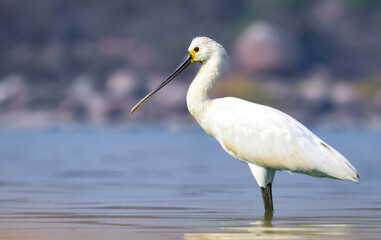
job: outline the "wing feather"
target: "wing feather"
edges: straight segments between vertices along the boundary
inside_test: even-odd
[[[222,98],[213,100],[201,126],[211,135],[216,138],[225,150],[233,156],[243,161],[253,163],[260,166],[280,170],[303,173],[313,176],[355,180],[358,180],[358,174],[352,165],[338,152],[320,139],[300,123],[285,113],[269,107],[249,102],[235,98]]]

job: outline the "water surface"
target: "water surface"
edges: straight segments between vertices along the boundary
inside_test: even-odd
[[[360,173],[361,179],[359,184],[347,181],[339,181],[328,179],[318,179],[299,174],[277,173],[273,187],[275,210],[273,222],[266,222],[263,218],[263,209],[260,191],[247,166],[228,156],[215,141],[197,128],[176,131],[164,128],[135,129],[125,128],[73,128],[69,129],[0,130],[0,239],[167,239],[323,239],[379,239],[381,235],[381,205],[380,180],[381,134],[361,132],[318,132],[318,135],[345,155],[355,166]]]

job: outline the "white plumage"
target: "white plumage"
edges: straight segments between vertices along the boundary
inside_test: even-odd
[[[202,65],[195,78],[192,82],[187,94],[187,105],[190,112],[205,131],[216,139],[227,153],[248,165],[257,182],[261,188],[266,211],[273,211],[271,186],[276,170],[301,173],[317,177],[326,177],[347,180],[358,181],[359,177],[358,173],[345,157],[315,135],[300,123],[288,115],[270,107],[231,97],[216,99],[209,99],[209,92],[214,82],[227,67],[228,59],[226,52],[221,45],[206,37],[198,37],[193,40],[188,49],[189,54],[185,60],[172,75],[157,88],[140,101],[131,111],[132,113],[151,96],[169,82],[191,63],[199,61]]]
[[[242,161],[247,163],[251,163],[263,168],[288,171],[293,172],[298,172],[318,177],[328,177],[340,179],[357,180],[357,173],[349,162],[339,153],[316,136],[301,124],[289,116],[275,109],[235,98],[222,98],[212,101],[204,120],[208,126],[207,128],[209,133],[218,140],[218,141],[229,154]],[[257,179],[260,186],[265,187],[262,180]]]

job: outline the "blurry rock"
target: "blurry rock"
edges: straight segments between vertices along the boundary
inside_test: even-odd
[[[28,127],[45,126],[59,124],[64,122],[68,122],[72,120],[70,115],[66,112],[57,111],[53,110],[36,110],[25,109],[21,110],[16,110],[9,112],[6,114],[0,114],[0,122],[11,126],[24,127]]]
[[[335,104],[342,105],[347,105],[358,102],[361,100],[359,95],[351,84],[342,82],[334,85],[331,89],[331,98]]]
[[[345,1],[339,0],[325,0],[321,1],[317,1],[316,5],[314,7],[313,16],[317,23],[333,29],[333,28],[337,30],[337,26],[336,24],[332,24],[333,22],[337,23],[338,21],[342,21],[343,15],[345,12]]]
[[[285,99],[289,99],[293,97],[293,92],[289,84],[287,84],[281,81],[273,81],[269,80],[271,81],[265,81],[263,84],[264,87],[272,98],[277,101],[281,101]]]
[[[322,119],[325,119],[336,110],[335,107],[330,98],[329,83],[330,79],[326,72],[321,69],[301,83],[300,88],[299,95],[299,99],[296,103],[295,108],[302,109],[299,113],[300,118],[307,122],[311,124],[321,124],[318,122]]]
[[[25,83],[23,77],[19,75],[7,75],[0,83],[0,106],[3,107],[9,108],[9,110],[15,110],[19,109],[26,108],[29,99],[28,88]]]
[[[91,78],[87,76],[79,76],[74,82],[70,90],[70,96],[72,104],[72,110],[76,111],[77,117],[83,117],[90,121],[94,123],[104,123],[107,119],[107,105],[103,95],[97,91],[94,86],[93,82]]]
[[[117,71],[108,78],[106,84],[106,89],[111,98],[121,98],[125,97],[129,95],[132,95],[139,90],[140,86],[137,75],[133,72],[130,70],[121,70]]]
[[[373,100],[373,103],[375,107],[381,111],[381,90],[379,90],[376,94]]]
[[[297,50],[295,44],[271,24],[264,22],[255,22],[240,36],[236,42],[234,55],[239,66],[247,70],[257,72],[262,72],[286,69],[295,64],[297,60]]]
[[[308,79],[304,81],[301,85],[301,89],[300,93],[303,99],[310,101],[321,101],[329,97],[329,89],[328,82],[329,80],[327,74],[323,71],[319,71],[314,74]]]
[[[369,116],[369,126],[375,130],[380,131],[381,129],[381,89],[378,89],[373,97],[373,99],[371,99],[371,104],[372,104]]]
[[[91,100],[87,106],[88,114],[88,116],[91,122],[94,123],[105,123],[108,117],[108,107],[106,103],[102,97],[100,96],[96,96]]]
[[[70,89],[69,90],[70,95],[72,99],[81,103],[86,104],[94,98],[97,94],[94,85],[93,81],[89,76],[83,75],[77,78],[73,83]]]

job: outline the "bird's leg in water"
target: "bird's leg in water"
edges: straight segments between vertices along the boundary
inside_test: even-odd
[[[268,183],[266,187],[261,187],[261,189],[263,200],[265,210],[265,214],[272,214],[274,210],[273,206],[272,191],[272,183]]]

